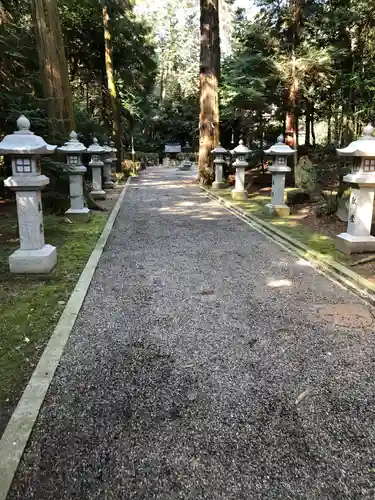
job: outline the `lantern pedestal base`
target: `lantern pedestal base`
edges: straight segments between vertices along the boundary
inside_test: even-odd
[[[179,167],[179,170],[185,171],[190,170],[192,166],[192,162],[188,161],[185,161],[181,163]]]
[[[47,244],[40,249],[36,250],[23,250],[19,249],[9,256],[9,260],[10,272],[16,274],[42,274],[49,273],[54,268],[57,259],[56,248],[51,245]]]
[[[235,201],[243,201],[248,199],[248,195],[247,191],[241,190],[237,190],[233,189],[231,193],[232,199]]]
[[[104,189],[112,189],[114,188],[114,184],[113,182],[109,180],[110,181],[105,180],[107,181],[104,181],[104,186],[103,184]]]
[[[89,209],[85,207],[86,208],[78,209],[73,209],[71,208],[66,211],[65,214],[68,218],[74,220],[79,221],[86,222],[90,219],[91,213]]]
[[[266,204],[264,208],[264,212],[269,215],[275,215],[283,217],[285,216],[289,216],[290,214],[290,208],[286,205],[274,205],[270,203]]]
[[[97,191],[91,191],[90,193],[91,197],[95,200],[102,200],[106,199],[106,194],[104,190],[99,190]]]
[[[212,189],[219,189],[217,190],[225,188],[225,183],[222,181],[214,181],[212,184]]]
[[[370,235],[366,236],[354,236],[348,233],[342,233],[336,236],[336,249],[341,252],[348,255],[352,253],[358,253],[371,252],[375,251],[375,237]]]

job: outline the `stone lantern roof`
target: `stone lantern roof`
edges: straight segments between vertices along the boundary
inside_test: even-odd
[[[46,143],[42,137],[36,135],[30,131],[30,121],[22,114],[17,121],[18,130],[4,137],[4,138],[0,143],[0,155],[5,155],[9,154],[18,155],[33,155],[50,154],[54,153],[57,147],[56,145],[50,145]]]
[[[265,154],[270,155],[288,156],[296,153],[296,150],[294,150],[288,145],[284,143],[284,137],[285,136],[281,135],[277,138],[276,144],[272,145],[269,149],[265,150],[264,151]]]
[[[85,152],[86,151],[86,147],[78,140],[76,132],[72,131],[70,135],[70,140],[65,143],[64,146],[58,147],[58,151],[62,152],[69,155],[70,154],[80,154]]]
[[[192,147],[190,145],[188,141],[186,141],[186,142],[182,149],[184,152],[188,153],[192,151]]]
[[[114,141],[111,141],[109,145],[110,146],[113,153],[117,153],[118,150],[117,149],[115,146],[115,145]]]
[[[219,154],[223,155],[229,152],[224,148],[222,147],[220,143],[218,143],[218,145],[210,152],[215,155],[219,155]]]
[[[112,149],[108,144],[107,142],[104,142],[103,147],[105,151],[103,151],[107,154],[113,153],[112,152],[113,150]]]
[[[357,157],[364,157],[368,156],[375,157],[375,137],[373,136],[374,128],[370,123],[363,129],[363,135],[359,138],[351,143],[346,147],[341,149],[337,149],[337,154],[342,156]]]
[[[166,143],[165,146],[165,153],[181,153],[181,145],[177,143]]]
[[[245,146],[242,139],[239,141],[239,145],[231,151],[232,154],[239,155],[245,155],[251,152],[251,150]]]
[[[99,145],[98,140],[95,136],[93,139],[93,143],[91,144],[87,150],[87,153],[93,155],[102,155],[106,153],[106,152],[105,148]]]

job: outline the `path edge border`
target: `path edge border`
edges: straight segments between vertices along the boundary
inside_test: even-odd
[[[299,256],[310,262],[316,268],[325,275],[330,278],[336,280],[372,305],[375,305],[375,284],[344,266],[334,261],[329,257],[310,249],[305,245],[281,230],[276,228],[267,222],[248,212],[239,207],[203,186],[199,186],[200,190],[204,192],[206,196],[218,202],[228,210],[238,217],[250,224],[255,229]]]
[[[53,332],[31,377],[8,423],[0,440],[0,500],[6,500],[19,464],[49,387],[51,383],[63,352],[83,303],[107,241],[122,205],[127,189],[131,181],[131,177],[129,177],[123,188],[117,201],[111,212],[99,238],[83,270]]]

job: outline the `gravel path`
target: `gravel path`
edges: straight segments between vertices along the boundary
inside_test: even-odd
[[[203,196],[196,187],[188,183],[189,175],[155,168],[132,183],[46,399],[9,496],[9,500],[117,499],[122,500],[243,500],[294,499],[313,500],[375,499],[375,470],[374,339],[371,315],[360,301]],[[335,325],[335,304],[344,311],[357,310],[356,327]]]

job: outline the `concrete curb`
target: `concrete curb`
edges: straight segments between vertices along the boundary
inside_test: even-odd
[[[93,276],[107,241],[120,209],[127,189],[130,183],[131,178],[129,177],[112,211],[92,253],[79,279],[40,359],[38,364],[33,373],[26,388],[17,405],[0,440],[0,500],[5,500],[32,430],[62,354],[88,290]]]
[[[251,214],[236,206],[231,202],[212,192],[203,186],[199,186],[201,190],[210,198],[218,202],[228,210],[249,224],[257,230],[290,251],[310,262],[311,264],[325,275],[339,282],[372,305],[375,305],[375,285],[366,279],[342,265],[332,260],[332,258],[310,249],[304,244],[256,216]]]

